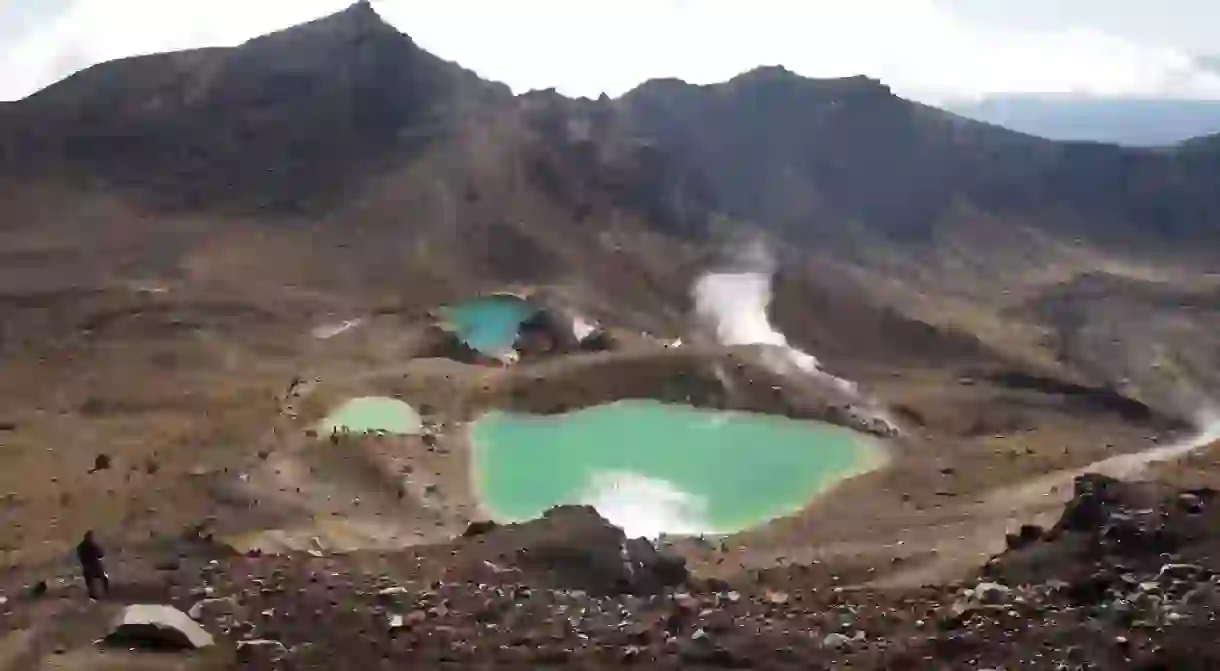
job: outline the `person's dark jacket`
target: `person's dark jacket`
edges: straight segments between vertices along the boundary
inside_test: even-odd
[[[91,536],[86,536],[77,547],[77,554],[83,568],[87,571],[101,573],[102,571],[102,560],[104,553],[101,547],[95,542]]]

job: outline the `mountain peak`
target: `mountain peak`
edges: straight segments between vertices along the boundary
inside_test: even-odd
[[[253,43],[267,42],[278,38],[283,39],[287,36],[315,43],[320,41],[329,42],[337,41],[342,42],[360,41],[372,37],[389,38],[410,41],[409,37],[403,34],[381,17],[368,0],[361,0],[344,9],[307,23],[295,26],[255,39]]]
[[[733,78],[735,79],[752,80],[773,80],[796,79],[804,79],[800,75],[790,70],[782,65],[763,65],[744,72]]]
[[[778,84],[799,85],[814,85],[820,88],[834,89],[845,93],[849,92],[860,93],[868,92],[891,94],[891,89],[879,80],[863,75],[828,78],[811,78],[792,71],[781,65],[756,67],[733,78],[727,83],[741,85],[774,85]]]
[[[368,1],[360,1],[337,12],[229,47],[196,52],[160,54],[113,62],[67,80],[24,103],[0,129],[0,164],[21,165],[23,170],[55,170],[62,162],[81,167],[82,174],[106,174],[111,180],[153,191],[167,202],[196,202],[207,194],[249,195],[253,202],[295,203],[340,190],[339,184],[386,157],[408,155],[421,149],[448,120],[448,112],[487,95],[512,95],[456,65],[437,58],[381,18]],[[120,151],[110,138],[140,137]],[[59,135],[34,133],[25,129],[56,127]],[[62,141],[60,137],[85,137],[83,141]]]
[[[349,21],[368,26],[388,25],[373,7],[369,0],[360,0],[331,17],[342,17]]]

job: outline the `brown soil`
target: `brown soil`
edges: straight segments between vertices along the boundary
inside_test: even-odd
[[[1185,494],[1164,485],[1128,485],[1091,475],[1074,482],[1074,497],[1051,529],[1032,529],[967,582],[934,587],[895,589],[852,588],[872,572],[849,560],[755,570],[723,581],[696,572],[675,588],[642,579],[651,563],[627,570],[622,560],[623,535],[589,510],[569,509],[529,524],[494,529],[449,544],[385,553],[243,557],[189,545],[125,552],[111,558],[115,593],[105,602],[90,605],[64,567],[7,575],[0,588],[9,599],[0,609],[5,668],[113,668],[123,660],[135,668],[352,668],[418,666],[433,668],[607,668],[1063,668],[1207,669],[1219,659],[1205,643],[1216,635],[1218,508],[1213,493]],[[125,653],[94,646],[116,604],[143,601],[174,603],[184,610],[203,601],[199,618],[220,640],[215,648],[190,656]],[[45,596],[25,597],[22,584],[37,574],[52,580]],[[238,640],[277,640],[281,646],[236,651]]]

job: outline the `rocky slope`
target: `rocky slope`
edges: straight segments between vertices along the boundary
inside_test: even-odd
[[[874,79],[810,80],[779,68],[761,68],[715,86],[693,86],[674,80],[650,81],[618,100],[569,100],[545,91],[514,97],[503,87],[430,55],[381,19],[366,2],[346,11],[231,48],[148,56],[98,65],[0,110],[0,212],[9,223],[0,234],[9,341],[46,337],[46,311],[79,311],[77,291],[96,292],[120,282],[179,283],[241,302],[293,304],[289,311],[380,308],[391,302],[420,309],[470,293],[520,283],[564,286],[589,308],[637,328],[682,329],[692,278],[717,259],[708,252],[752,229],[781,251],[783,281],[806,305],[776,307],[781,327],[815,352],[832,351],[844,367],[894,359],[940,366],[966,356],[1036,365],[1098,384],[1117,385],[1130,371],[1056,355],[1043,332],[1055,324],[1015,308],[1079,276],[1100,272],[1140,278],[1158,274],[1177,291],[1189,276],[1213,267],[1218,212],[1214,151],[1157,152],[1048,142],[954,116],[900,99]],[[1139,399],[1180,414],[1160,393]],[[1151,389],[1165,384],[1156,371],[1141,375]],[[1193,335],[1181,347],[1201,350]]]
[[[169,600],[189,611],[206,572],[214,598],[237,597],[239,615],[202,617],[225,644],[190,663],[223,665],[241,637],[278,638],[296,663],[383,664],[406,659],[466,664],[701,664],[923,666],[929,657],[959,666],[1092,659],[1117,665],[1185,649],[1177,623],[1143,638],[1063,595],[1051,573],[1008,573],[1010,610],[974,609],[951,630],[936,624],[959,597],[955,586],[899,594],[833,590],[926,562],[977,565],[977,553],[1057,504],[1055,498],[993,506],[996,492],[1183,436],[1200,403],[1214,393],[1218,155],[1206,140],[1164,153],[1050,142],[975,123],[902,100],[871,79],[811,80],[767,67],[712,87],[652,81],[618,100],[569,100],[548,91],[516,96],[422,50],[361,2],[345,12],[231,48],[141,57],[97,66],[0,110],[0,507],[7,625],[0,653],[32,669],[59,644],[71,663],[137,668],[132,658],[90,656],[108,605],[77,609],[77,586],[28,603],[8,586],[50,576],[84,530],[94,528],[120,551],[113,569],[128,601]],[[309,433],[333,401],[384,392],[430,408],[429,420],[452,429],[490,405],[548,412],[628,395],[824,416],[827,399],[714,345],[692,317],[690,285],[705,270],[728,266],[741,242],[760,240],[778,256],[771,321],[834,374],[855,380],[903,426],[892,467],[847,484],[801,514],[729,540],[723,549],[690,541],[678,548],[698,577],[675,594],[603,594],[591,584],[558,584],[516,552],[517,530],[449,543],[476,515],[469,496],[440,507],[395,484],[407,465],[444,498],[468,478],[461,430],[442,431],[438,439],[335,446]],[[508,369],[452,361],[452,342],[435,340],[427,310],[481,292],[525,287],[547,292],[616,333],[616,351],[543,356]],[[222,536],[292,536],[286,547],[420,545],[404,552],[238,558],[193,546],[176,563],[158,554],[185,527],[209,519]],[[1103,538],[1056,532],[992,568],[1016,572],[1025,554],[1085,548],[1099,570],[1114,564]],[[1175,479],[1207,480],[1220,470],[1207,455]],[[593,546],[619,536],[585,516]],[[1144,583],[1161,570],[1149,556],[1131,570]],[[395,586],[408,590],[386,605],[377,593]]]
[[[215,646],[189,656],[151,658],[183,668],[367,668],[371,665],[425,665],[431,668],[609,668],[963,668],[1207,669],[1217,663],[1217,508],[1213,490],[1182,491],[1150,483],[1126,484],[1099,476],[1082,476],[1058,522],[1050,529],[1027,528],[1010,538],[1010,547],[965,583],[905,590],[884,590],[861,586],[873,573],[849,564],[794,565],[761,570],[726,581],[701,578],[644,541],[628,541],[589,509],[556,509],[540,520],[503,528],[474,528],[452,544],[377,555],[226,556],[190,543],[119,559],[114,600],[91,605],[82,600],[81,586],[52,579],[46,594],[30,596],[18,575],[4,580],[0,624],[7,633],[0,654],[9,669],[41,668],[54,660],[84,665],[147,664],[149,655],[96,646],[117,603],[162,600],[188,611],[218,638]],[[26,579],[56,573],[51,567]]]
[[[252,207],[296,210],[327,194],[341,192],[370,169],[418,153],[432,138],[441,137],[459,119],[464,103],[508,98],[504,87],[483,82],[458,66],[439,61],[382,21],[366,2],[334,16],[256,39],[237,49],[211,49],[122,60],[90,68],[41,91],[6,110],[5,165],[38,174],[94,180],[147,192],[162,202],[187,207],[237,201]]]

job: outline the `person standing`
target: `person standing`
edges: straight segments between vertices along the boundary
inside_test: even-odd
[[[108,595],[110,590],[109,580],[102,562],[105,553],[95,540],[92,531],[87,531],[82,540],[77,547],[77,553],[81,566],[88,593],[91,599],[98,600],[104,595]]]

